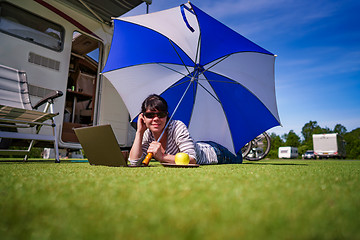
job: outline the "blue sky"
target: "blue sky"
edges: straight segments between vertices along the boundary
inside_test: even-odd
[[[193,0],[191,2],[213,17],[269,51],[277,55],[275,67],[275,76],[276,92],[279,114],[283,126],[272,128],[268,132],[273,132],[280,136],[293,130],[301,137],[301,128],[309,121],[317,121],[320,126],[332,129],[338,123],[343,125],[350,131],[360,126],[360,0],[344,0],[340,1],[330,0],[271,0],[224,0],[220,1],[210,0]],[[177,6],[186,2],[175,0],[154,0],[150,7],[150,12],[158,11]],[[141,5],[125,15],[127,16],[145,13],[146,5]]]

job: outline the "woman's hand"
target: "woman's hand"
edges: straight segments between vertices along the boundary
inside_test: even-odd
[[[161,146],[161,143],[159,142],[153,141],[149,146],[148,151],[146,152],[151,153],[153,154],[153,158],[154,158],[159,161],[162,162],[163,160],[164,155],[164,151]]]
[[[147,153],[152,153],[154,158],[158,161],[162,163],[168,163],[175,164],[175,155],[167,154],[165,154],[165,152],[161,145],[161,143],[154,141],[149,145],[149,147]],[[196,159],[190,156],[190,164],[196,164]]]
[[[137,131],[138,131],[143,134],[147,128],[147,125],[146,127],[144,116],[142,112],[140,115],[139,113],[137,124]]]
[[[147,128],[145,124],[143,113],[141,113],[138,118],[137,125],[137,129],[133,145],[130,151],[129,158],[131,160],[139,160],[142,155],[142,141],[144,133]]]

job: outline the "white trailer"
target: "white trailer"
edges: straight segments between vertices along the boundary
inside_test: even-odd
[[[340,134],[334,133],[330,133],[328,134],[313,134],[313,145],[315,154],[319,159],[324,158],[346,158],[345,143],[342,138]]]
[[[285,158],[289,158],[287,159],[293,158],[297,158],[298,156],[298,148],[294,147],[287,146],[285,147],[279,147],[278,152],[278,156],[280,159]]]
[[[61,90],[65,95],[55,100],[54,111],[60,114],[55,118],[59,137],[59,147],[70,149],[77,149],[81,148],[72,128],[92,125],[111,124],[120,145],[127,147],[131,146],[135,132],[130,125],[128,112],[120,96],[110,82],[99,74],[103,68],[109,51],[113,32],[111,17],[117,17],[145,2],[150,5],[151,0],[104,0],[100,1],[92,0],[83,1],[75,0],[16,0],[6,1],[0,0],[0,64],[26,72],[30,97],[33,104],[53,90]],[[50,129],[43,128],[40,134],[52,134]]]

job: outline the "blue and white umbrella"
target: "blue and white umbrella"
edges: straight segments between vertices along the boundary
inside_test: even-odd
[[[280,124],[276,102],[274,76],[275,55],[247,39],[210,16],[192,4],[188,3],[178,7],[154,13],[129,17],[121,17],[114,20],[114,33],[111,48],[103,74],[114,86],[122,98],[133,120],[139,114],[142,101],[149,95],[155,93],[164,97],[169,105],[169,113],[173,112],[183,95],[184,96],[174,115],[174,119],[182,120],[188,127],[192,137],[196,140],[214,141],[228,148],[231,152],[236,153],[248,142],[264,131]]]

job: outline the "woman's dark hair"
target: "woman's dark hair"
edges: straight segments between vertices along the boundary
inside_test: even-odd
[[[166,100],[160,96],[155,94],[151,94],[153,95],[149,95],[143,102],[141,108],[141,110],[143,113],[147,111],[145,110],[155,111],[157,110],[163,112],[168,112],[168,106]]]

